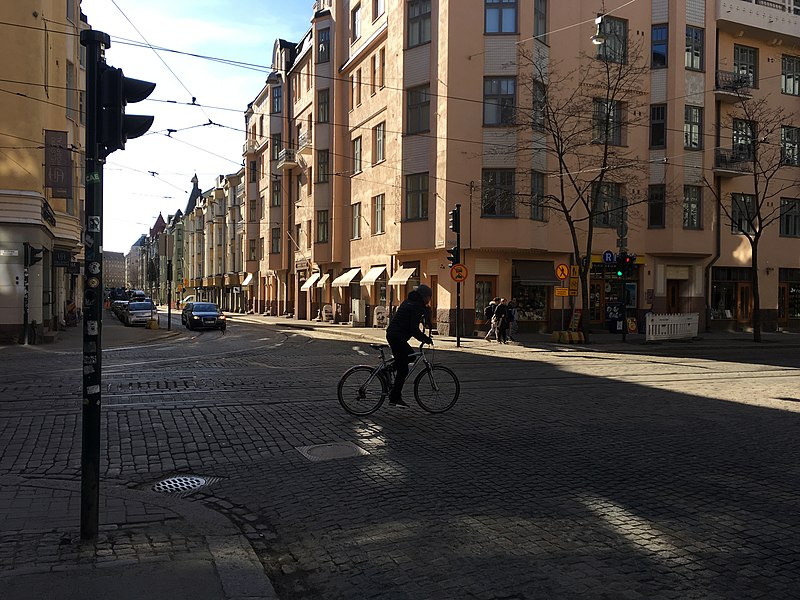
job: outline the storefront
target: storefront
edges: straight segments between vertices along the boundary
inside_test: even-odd
[[[551,301],[553,294],[553,287],[561,284],[555,276],[555,266],[553,261],[512,260],[512,271],[511,299],[516,307],[518,325],[522,331],[533,331],[546,330],[551,327],[550,321]]]
[[[753,305],[752,282],[752,272],[750,267],[713,267],[711,275],[712,283],[710,314],[712,325],[715,329],[734,329],[741,325],[745,325],[751,323]]]
[[[624,317],[638,317],[638,293],[639,271],[640,265],[634,263],[625,279],[617,275],[617,264],[598,262],[594,262],[591,269],[590,280],[589,307],[589,318],[591,324],[605,327],[608,316],[620,306],[624,306]]]
[[[779,327],[796,331],[800,331],[800,269],[796,268],[780,268],[779,273],[778,308],[778,323]]]

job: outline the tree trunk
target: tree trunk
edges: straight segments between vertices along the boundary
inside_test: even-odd
[[[753,337],[754,342],[762,342],[760,302],[759,280],[758,271],[758,238],[755,238],[752,243],[752,259],[751,263],[752,281],[753,307],[752,315]]]

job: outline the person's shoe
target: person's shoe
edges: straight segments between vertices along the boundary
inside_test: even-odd
[[[409,406],[401,399],[403,398],[396,398],[392,399],[390,398],[389,402],[390,406],[392,406],[400,408],[406,408]]]

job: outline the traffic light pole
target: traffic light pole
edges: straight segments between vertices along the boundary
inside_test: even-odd
[[[23,243],[24,251],[24,261],[23,282],[24,286],[23,307],[23,344],[27,346],[29,339],[28,340],[29,332],[29,254],[30,246],[27,241]]]
[[[83,387],[81,467],[81,539],[86,540],[96,539],[98,533],[99,515],[100,434],[101,424],[101,371],[102,349],[101,342],[103,295],[102,251],[103,169],[105,154],[100,150],[99,133],[101,107],[99,103],[99,72],[101,64],[105,65],[104,50],[111,44],[108,34],[94,30],[83,30],[81,34],[81,44],[86,47],[87,86],[86,101],[86,158],[84,252]]]

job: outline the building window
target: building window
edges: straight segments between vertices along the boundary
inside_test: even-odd
[[[352,142],[353,168],[353,173],[360,173],[362,170],[362,138],[357,136]]]
[[[317,50],[317,63],[325,63],[330,61],[330,28],[319,29],[317,36],[318,45]]]
[[[731,232],[735,234],[742,233],[754,233],[754,225],[756,218],[756,205],[755,196],[747,194],[732,194],[731,217]]]
[[[271,229],[271,254],[279,254],[281,250],[281,231],[279,227]]]
[[[535,0],[534,5],[534,36],[542,41],[546,43],[545,37],[547,33],[547,0]]]
[[[378,80],[377,65],[378,57],[375,53],[371,57],[371,69],[370,92],[372,96],[376,93],[378,84]]]
[[[271,160],[278,160],[280,156],[281,146],[281,134],[278,133],[271,136]]]
[[[780,234],[780,236],[793,237],[800,237],[800,199],[792,198],[781,198]]]
[[[739,45],[734,45],[734,72],[740,75],[746,75],[749,79],[750,87],[758,87],[758,49]]]
[[[684,135],[684,145],[685,149],[702,149],[702,126],[703,108],[694,106],[686,105],[685,110]]]
[[[257,260],[257,245],[256,239],[249,239],[248,250],[248,260],[252,261]]]
[[[538,81],[533,81],[533,102],[531,120],[531,127],[537,131],[544,131],[545,125],[545,118],[547,103],[546,92],[543,84]]]
[[[355,82],[356,84],[356,106],[360,106],[362,102],[362,72],[360,68],[356,72]]]
[[[800,95],[800,57],[787,55],[782,55],[781,93],[793,95]]]
[[[328,210],[318,210],[317,212],[316,243],[328,243]]]
[[[76,82],[75,67],[73,63],[66,60],[66,114],[68,118],[78,122],[78,115],[76,111]]]
[[[515,173],[513,169],[491,169],[482,172],[481,216],[492,216],[511,217],[515,216]]]
[[[625,202],[621,195],[620,183],[605,183],[601,185],[594,183],[591,188],[593,209],[593,217],[594,225],[600,227],[616,227],[620,221],[624,213],[625,207]]]
[[[78,94],[78,115],[80,124],[85,125],[85,92],[79,89]]]
[[[702,71],[704,68],[704,29],[687,25],[686,30],[685,61],[685,67],[688,69]]]
[[[385,194],[380,194],[372,198],[372,234],[375,235],[385,233]]]
[[[531,171],[531,212],[530,217],[532,220],[545,221],[544,173],[535,171]]]
[[[250,223],[255,223],[257,220],[257,214],[258,208],[257,201],[254,200],[249,203],[249,213],[248,215]]]
[[[318,91],[317,96],[317,119],[318,123],[325,123],[329,122],[329,113],[330,89],[323,89]]]
[[[660,68],[664,68],[668,66],[668,25],[664,24],[660,24],[651,26],[651,68],[655,69]]]
[[[431,0],[411,0],[408,4],[408,47],[410,48],[430,42],[431,36]]]
[[[737,161],[749,161],[754,159],[755,124],[751,121],[739,119],[733,119],[733,128],[732,132],[733,152]]]
[[[271,190],[271,206],[276,207],[281,206],[281,199],[282,195],[281,182],[280,180],[273,180]]]
[[[622,103],[613,100],[609,101],[602,99],[594,98],[593,103],[593,143],[607,143],[610,145],[622,145]]]
[[[405,211],[407,220],[419,220],[428,218],[428,173],[420,173],[406,176],[406,209]]]
[[[303,189],[302,184],[302,176],[299,172],[296,177],[296,191],[295,202],[300,202],[302,194]]]
[[[327,149],[317,151],[317,183],[327,183],[329,180],[329,150]]]
[[[485,33],[517,33],[517,0],[485,0]]]
[[[512,77],[490,77],[484,79],[484,125],[494,126],[499,125],[512,125],[514,121],[516,98],[515,92],[516,80]]]
[[[351,205],[351,239],[361,239],[361,203],[356,203]]]
[[[659,104],[650,106],[650,148],[664,148],[666,145],[666,124],[667,104]]]
[[[271,111],[273,113],[278,113],[282,112],[282,87],[275,87],[270,91],[272,92]]]
[[[602,19],[600,26],[601,33],[605,35],[605,42],[597,46],[597,52],[596,57],[605,61],[623,64],[627,63],[627,21],[605,15]]]
[[[702,190],[700,186],[684,186],[683,219],[683,229],[701,229]]]
[[[380,58],[379,63],[379,85],[381,89],[385,87],[385,67],[386,63],[385,58],[385,49],[381,48],[379,55]]]
[[[306,244],[306,248],[312,248],[312,221],[307,219],[306,223],[305,236]]]
[[[260,219],[264,219],[265,216],[266,206],[265,196],[261,195],[259,199],[259,213]]]
[[[385,121],[373,128],[373,164],[376,164],[385,160]]]
[[[781,164],[793,166],[800,166],[800,128],[789,126],[781,126]]]
[[[256,183],[258,174],[257,169],[257,162],[254,160],[250,161],[249,160],[248,181],[250,183]]]
[[[260,259],[264,259],[265,241],[263,237],[262,236],[259,240],[259,244],[258,257]]]
[[[664,185],[650,185],[648,192],[648,228],[665,228],[665,198],[666,194]]]
[[[361,36],[361,5],[357,4],[351,11],[351,43],[357,41]]]
[[[385,13],[385,0],[373,0],[373,21]]]
[[[411,134],[422,132],[429,131],[430,107],[429,84],[415,88],[409,89],[407,93],[407,132]]]

